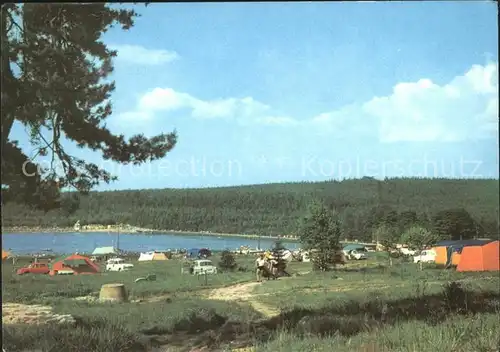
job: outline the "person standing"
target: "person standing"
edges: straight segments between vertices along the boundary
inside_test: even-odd
[[[258,282],[262,282],[261,277],[265,267],[266,261],[264,254],[260,254],[258,258],[256,260],[256,277]]]

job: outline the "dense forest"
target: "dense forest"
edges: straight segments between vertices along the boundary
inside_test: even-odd
[[[410,226],[417,225],[437,229],[446,232],[445,236],[484,237],[497,237],[499,232],[499,180],[418,179],[414,178],[387,179],[381,181],[370,178],[352,180],[271,184],[233,187],[196,189],[161,189],[91,192],[87,197],[69,193],[64,196],[62,208],[45,212],[19,203],[3,201],[3,227],[23,226],[60,227],[72,226],[78,219],[83,224],[128,224],[141,227],[165,230],[208,231],[224,233],[243,233],[269,235],[285,235],[294,234],[299,220],[303,217],[308,205],[314,200],[318,200],[335,209],[340,214],[345,238],[364,240],[371,240],[374,228],[382,224],[391,226],[403,231]]]

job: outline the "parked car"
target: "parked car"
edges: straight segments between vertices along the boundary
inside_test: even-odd
[[[214,263],[210,260],[195,260],[191,268],[191,273],[196,275],[207,274],[217,274],[217,267],[212,264]]]
[[[420,254],[413,257],[414,264],[415,263],[420,263],[418,262],[427,263],[431,263],[435,262],[436,254],[434,250],[423,250]]]
[[[401,247],[403,248],[400,248],[400,252],[404,255],[415,255],[416,253],[416,251],[410,249],[405,247]]]
[[[354,250],[350,250],[352,251],[344,251],[345,257],[349,260],[360,260],[367,259],[366,253]]]
[[[17,270],[17,274],[19,275],[30,274],[49,274],[50,270],[50,269],[47,263],[34,263],[26,267],[23,267]]]
[[[107,261],[106,267],[106,271],[122,271],[131,270],[134,266],[134,265],[130,263],[126,263],[124,259],[120,258],[112,258]]]

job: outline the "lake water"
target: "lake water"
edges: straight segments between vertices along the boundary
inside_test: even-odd
[[[2,248],[18,254],[38,253],[50,248],[54,253],[72,253],[76,252],[91,253],[96,247],[117,246],[118,233],[84,232],[86,233],[42,233],[2,234]],[[126,251],[141,252],[152,250],[206,248],[213,250],[235,249],[241,246],[248,246],[254,249],[259,246],[259,240],[239,237],[223,237],[200,235],[159,234],[151,235],[143,234],[119,233],[119,248]],[[260,248],[266,249],[272,247],[275,240],[261,237]],[[285,246],[290,249],[300,248],[300,243],[293,243],[284,242]]]

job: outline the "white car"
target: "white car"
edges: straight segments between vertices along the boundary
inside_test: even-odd
[[[416,253],[417,252],[408,248],[402,247],[401,249],[400,247],[400,252],[404,255],[415,255]]]
[[[204,260],[195,260],[191,269],[192,270],[192,274],[198,275],[207,274],[217,274],[217,267],[213,265],[212,261],[203,259]]]
[[[112,258],[107,261],[106,267],[106,271],[124,271],[131,270],[134,266],[134,265],[130,263],[126,263],[124,259],[120,258]]]
[[[414,264],[415,263],[420,263],[418,262],[427,263],[431,263],[435,262],[436,254],[434,250],[423,250],[420,254],[413,257]]]
[[[344,251],[344,253],[347,259],[354,260],[362,260],[367,259],[367,257],[365,253],[359,251],[353,250],[349,251]]]

